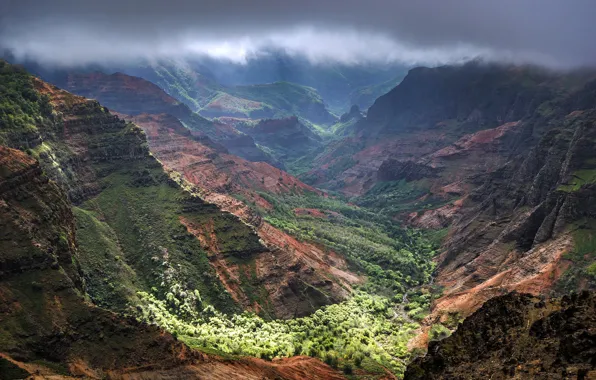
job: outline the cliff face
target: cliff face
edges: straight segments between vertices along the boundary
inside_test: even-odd
[[[594,196],[594,107],[594,72],[554,73],[530,67],[509,67],[471,63],[462,66],[412,70],[400,85],[376,101],[365,118],[354,125],[352,135],[329,146],[313,161],[319,166],[306,177],[313,183],[339,190],[355,197],[355,202],[379,210],[415,227],[445,231],[446,237],[438,263],[436,282],[445,288],[443,297],[434,303],[435,314],[454,309],[469,314],[490,298],[512,290],[541,294],[564,290],[594,288],[593,266]]]
[[[571,112],[561,119],[553,121],[552,129],[545,133],[540,141],[523,159],[511,161],[488,176],[483,184],[472,191],[462,203],[461,216],[456,219],[441,256],[437,281],[449,288],[445,297],[437,303],[437,308],[461,307],[474,309],[481,302],[492,296],[496,289],[525,291],[535,294],[548,292],[552,289],[569,290],[594,287],[594,283],[587,268],[595,259],[591,245],[596,211],[593,206],[596,195],[594,184],[595,156],[593,149],[596,137],[595,115],[593,110]]]
[[[404,379],[527,379],[589,379],[596,376],[596,364],[594,360],[596,353],[596,296],[588,291],[582,293],[547,301],[525,294],[512,294],[491,299],[464,321],[450,337],[438,342],[431,342],[427,355],[417,359],[409,365]]]
[[[155,328],[139,324],[134,319],[123,319],[90,304],[85,294],[85,281],[76,247],[75,219],[65,193],[53,182],[46,177],[37,161],[18,150],[0,147],[0,223],[1,229],[0,250],[0,266],[2,273],[0,283],[0,319],[3,327],[0,333],[0,351],[22,361],[45,360],[58,363],[73,374],[99,376],[106,370],[136,366],[150,363],[165,368],[190,362],[197,356],[182,344]]]
[[[388,93],[380,97],[369,109],[367,118],[353,125],[349,136],[329,147],[314,160],[314,167],[308,176],[318,185],[341,191],[350,196],[364,195],[379,182],[407,178],[394,175],[387,177],[386,169],[396,165],[409,164],[438,166],[435,175],[446,177],[456,171],[463,160],[451,163],[452,158],[465,156],[469,145],[490,144],[503,153],[515,151],[525,139],[539,134],[539,130],[521,128],[516,132],[511,124],[532,116],[539,107],[574,90],[577,83],[582,83],[582,79],[573,77],[563,80],[560,75],[530,67],[516,67],[470,63],[465,65],[434,68],[413,68],[400,84]],[[465,160],[474,175],[491,170],[491,158],[478,157],[480,161],[474,165],[474,159]],[[507,154],[492,154],[492,158],[506,159]],[[453,144],[452,151],[440,152]],[[509,131],[503,131],[508,124]],[[466,138],[471,141],[457,141]]]

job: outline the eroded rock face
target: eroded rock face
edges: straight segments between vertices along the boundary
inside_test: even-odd
[[[352,129],[352,136],[346,138],[315,159],[315,167],[309,175],[317,179],[314,183],[341,191],[351,196],[364,194],[379,181],[387,180],[387,167],[395,166],[395,162],[410,162],[417,165],[425,165],[434,159],[445,165],[436,166],[444,175],[458,173],[456,169],[463,161],[451,164],[449,160],[469,154],[482,158],[477,152],[479,145],[493,145],[492,150],[506,150],[523,140],[523,135],[509,142],[502,138],[505,130],[512,129],[512,124],[532,114],[540,104],[554,97],[560,89],[557,75],[534,68],[492,65],[470,63],[460,66],[449,66],[434,68],[413,68],[400,84],[388,93],[378,98],[368,112],[366,119],[357,122]],[[484,160],[486,167],[480,162],[472,170],[477,174],[499,165],[499,161],[494,163],[488,157]],[[438,153],[442,158],[430,156],[454,144],[449,150]],[[459,141],[467,135],[469,139]]]
[[[141,324],[130,318],[121,318],[88,302],[76,247],[74,217],[66,195],[60,187],[46,177],[37,161],[18,150],[0,147],[0,253],[0,266],[2,273],[0,280],[0,318],[3,328],[0,334],[0,351],[20,360],[31,361],[38,359],[60,362],[65,366],[78,361],[91,369],[90,373],[99,377],[108,370],[151,364],[165,368],[192,362],[200,356],[157,328]]]
[[[464,321],[450,337],[438,342],[431,342],[426,356],[417,359],[409,365],[405,375],[405,379],[560,379],[588,379],[596,376],[596,364],[593,359],[596,355],[596,295],[592,292],[583,292],[559,299],[546,300],[525,294],[513,293],[489,300],[478,310]]]
[[[575,178],[595,169],[593,145],[596,140],[595,114],[591,111],[569,116],[560,121],[560,127],[550,130],[523,160],[512,161],[500,169],[490,174],[484,184],[472,191],[465,201],[445,245],[445,250],[440,258],[438,282],[449,287],[443,300],[439,300],[438,308],[454,302],[463,305],[470,301],[471,312],[482,303],[470,300],[488,300],[487,289],[518,290],[536,294],[548,292],[571,263],[564,259],[564,255],[574,250],[573,231],[591,228],[585,223],[596,216],[594,201],[596,194],[594,184]]]

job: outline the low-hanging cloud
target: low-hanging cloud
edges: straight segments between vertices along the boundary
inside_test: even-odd
[[[596,2],[589,0],[504,0],[497,2],[470,0],[438,1],[429,0],[403,1],[379,0],[304,0],[299,2],[279,0],[221,0],[217,2],[186,0],[106,0],[102,1],[68,0],[0,0],[0,47],[9,49],[19,58],[34,59],[47,64],[64,65],[79,65],[93,63],[121,63],[137,59],[182,58],[194,55],[205,55],[242,62],[256,53],[270,49],[284,49],[287,53],[304,56],[314,63],[338,62],[348,64],[397,62],[408,64],[435,64],[459,62],[479,57],[490,60],[536,63],[554,67],[569,67],[596,64],[596,50],[592,45],[596,30],[592,17],[596,12]]]

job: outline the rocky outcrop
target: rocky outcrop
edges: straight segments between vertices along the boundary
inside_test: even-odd
[[[353,105],[348,112],[342,114],[340,118],[340,122],[344,123],[352,120],[356,120],[357,121],[363,118],[364,116],[360,109],[358,105]]]
[[[589,379],[596,376],[596,364],[594,360],[596,353],[596,295],[590,292],[584,292],[559,299],[546,300],[529,295],[513,293],[489,300],[478,310],[464,321],[451,336],[441,341],[430,343],[427,355],[417,359],[409,365],[405,374],[405,379],[527,379]]]

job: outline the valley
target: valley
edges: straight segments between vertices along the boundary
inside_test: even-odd
[[[594,349],[593,292],[596,288],[594,229],[596,72],[590,70],[562,73],[531,66],[475,62],[430,68],[379,67],[351,71],[344,67],[311,69],[305,77],[297,68],[307,63],[280,55],[284,75],[268,72],[269,59],[244,66],[217,64],[209,60],[182,64],[172,61],[113,68],[49,69],[26,62],[22,68],[0,61],[0,186],[3,230],[0,287],[1,312],[0,366],[30,373],[32,362],[51,375],[123,378],[269,378],[300,379],[485,378],[495,372],[539,378],[563,371],[591,376],[596,373],[589,351]],[[551,364],[567,330],[582,335],[573,352],[588,352]],[[495,340],[519,353],[511,364]],[[528,349],[540,336],[548,340],[537,354]],[[561,315],[571,315],[573,326],[562,324]],[[473,332],[480,330],[489,343],[484,344]],[[498,320],[500,333],[486,327]],[[483,363],[478,373],[471,369],[475,362]],[[49,349],[37,349],[45,339]]]

